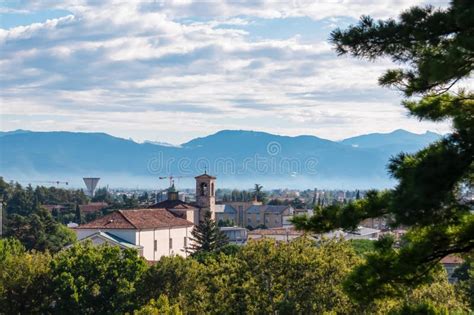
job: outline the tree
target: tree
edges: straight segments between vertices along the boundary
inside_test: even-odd
[[[76,203],[75,210],[75,219],[77,224],[81,224],[83,221],[81,210],[79,205],[77,204]]]
[[[472,310],[474,307],[474,253],[472,252],[463,257],[465,260],[463,264],[454,271],[453,277],[457,278],[458,282],[456,284],[456,289],[465,297],[469,304]]]
[[[433,279],[430,272],[441,258],[449,254],[470,252],[474,247],[474,215],[469,212],[469,205],[459,195],[463,187],[472,187],[474,182],[474,93],[466,89],[454,90],[457,83],[470,75],[473,69],[474,47],[473,37],[474,27],[474,2],[466,0],[453,0],[448,8],[414,7],[402,13],[398,21],[392,19],[376,21],[366,16],[362,17],[358,24],[345,30],[337,29],[331,33],[331,40],[339,54],[350,54],[355,57],[372,60],[386,57],[403,66],[399,69],[389,70],[378,80],[381,85],[400,89],[407,98],[403,104],[410,114],[422,120],[441,121],[452,120],[453,133],[414,154],[401,154],[391,159],[388,168],[391,174],[399,183],[394,189],[382,192],[368,192],[366,197],[346,205],[335,205],[330,209],[322,209],[312,218],[298,218],[294,221],[297,227],[319,233],[336,228],[353,229],[363,219],[387,215],[393,218],[395,226],[402,225],[410,227],[410,231],[406,236],[400,249],[392,249],[393,241],[386,239],[380,243],[375,253],[369,256],[366,263],[357,268],[351,278],[353,282],[347,286],[350,294],[361,302],[367,302],[383,296],[393,296],[398,294],[400,286],[414,286]]]
[[[235,224],[233,220],[227,219],[225,220],[219,220],[218,222],[218,226],[221,227],[231,227],[235,226]]]
[[[51,262],[51,274],[53,291],[52,296],[54,300],[53,313],[102,314],[113,314],[131,312],[138,306],[133,298],[136,289],[135,285],[146,270],[146,264],[134,249],[122,250],[118,247],[106,246],[95,246],[90,242],[76,244],[57,254]]]
[[[211,217],[211,211],[206,211],[204,218],[198,225],[193,228],[192,233],[191,244],[188,249],[194,256],[203,252],[215,252],[219,250],[223,247],[228,244],[228,240],[225,234],[221,232],[219,228],[215,222]]]
[[[186,259],[180,256],[174,256],[170,257],[163,257],[153,266],[146,271],[137,286],[137,298],[141,305],[153,299],[157,299],[161,296],[165,296],[169,299],[169,303],[174,305],[179,304],[181,309],[186,312],[195,314],[204,313],[203,305],[207,303],[207,298],[206,285],[203,277],[205,274],[205,266],[193,259]]]
[[[33,212],[27,216],[24,216],[16,214],[10,215],[7,224],[7,236],[14,237],[20,241],[28,250],[31,249],[42,251],[48,250],[52,252],[56,252],[60,250],[65,246],[74,242],[76,238],[75,233],[62,224],[56,222],[51,215],[46,209],[40,207],[33,210]]]
[[[255,184],[254,189],[254,193],[253,193],[255,200],[262,202],[264,201],[265,195],[263,191],[263,186],[258,184]]]
[[[50,289],[50,266],[51,256],[47,253],[27,252],[25,248],[18,240],[12,239],[0,239],[0,313],[5,314],[33,314],[46,313],[45,311],[51,302]]]
[[[153,298],[149,303],[138,310],[134,311],[134,315],[181,315],[184,313],[180,311],[178,304],[170,305],[167,295],[160,295],[159,299],[156,302]]]

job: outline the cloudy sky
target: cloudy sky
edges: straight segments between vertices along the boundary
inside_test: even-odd
[[[38,130],[100,131],[139,141],[152,140],[179,143],[224,129],[258,130],[287,135],[311,134],[332,140],[372,132],[387,132],[400,128],[420,133],[429,130],[443,133],[449,130],[448,124],[421,123],[408,115],[400,105],[401,95],[397,92],[377,86],[377,78],[387,67],[394,67],[387,60],[374,63],[337,56],[327,41],[330,32],[336,27],[344,27],[356,22],[359,15],[368,14],[378,18],[396,17],[398,12],[422,1],[406,0],[359,0],[219,1],[98,1],[38,1],[2,0],[0,4],[0,74],[1,130],[23,129]],[[431,4],[445,7],[446,1],[431,0]]]

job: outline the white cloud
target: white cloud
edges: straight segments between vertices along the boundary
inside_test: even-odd
[[[56,6],[69,11],[72,15],[0,31],[0,70],[4,75],[1,79],[2,129],[67,130],[85,130],[104,131],[126,137],[178,142],[221,129],[262,129],[286,134],[309,133],[333,138],[403,126],[416,132],[434,126],[403,118],[407,115],[399,105],[400,96],[377,86],[377,76],[391,64],[386,60],[374,64],[336,56],[327,42],[303,40],[298,34],[282,39],[260,37],[256,40],[245,26],[251,25],[256,17],[266,18],[304,16],[317,20],[325,19],[337,25],[342,17],[357,17],[363,13],[383,17],[412,5],[412,1],[371,2],[363,1],[316,1],[296,0],[288,3],[268,1],[245,2],[198,2],[179,1],[129,2],[67,1],[62,3],[34,2],[24,9],[32,11]]]

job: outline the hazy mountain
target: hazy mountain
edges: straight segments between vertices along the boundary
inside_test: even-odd
[[[386,165],[390,155],[401,151],[414,152],[441,136],[431,133],[419,135],[400,130],[387,134],[371,134],[352,138],[336,142],[312,136],[287,137],[262,132],[225,130],[209,136],[194,139],[179,146],[162,145],[153,143],[139,143],[101,133],[45,132],[3,132],[0,136],[0,173],[7,178],[24,182],[40,179],[50,180],[65,179],[80,186],[81,176],[98,176],[102,178],[102,183],[117,187],[152,187],[160,184],[157,177],[170,174],[190,176],[181,184],[190,188],[192,184],[192,177],[207,168],[209,172],[218,176],[221,187],[247,187],[257,182],[264,184],[267,188],[286,187],[338,187],[343,188],[362,187],[386,187],[392,184],[386,171]]]
[[[7,132],[1,131],[0,132],[0,137],[6,135],[19,134],[32,132],[28,130],[17,129],[19,130],[9,131],[5,131]]]
[[[358,148],[376,148],[392,154],[395,154],[402,151],[414,152],[422,148],[428,144],[441,138],[441,135],[430,131],[423,134],[414,134],[402,129],[398,129],[390,133],[382,134],[384,133],[376,133],[349,138],[340,142]]]

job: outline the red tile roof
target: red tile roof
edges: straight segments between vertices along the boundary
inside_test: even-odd
[[[441,263],[444,264],[460,264],[464,263],[464,259],[460,258],[462,257],[451,255],[447,255],[449,256],[445,256],[442,260],[441,258]]]
[[[166,209],[135,209],[133,210],[119,210],[103,217],[77,227],[76,229],[148,229],[159,228],[180,227],[191,226],[194,224],[184,219],[178,218]]]
[[[90,213],[97,212],[103,209],[104,208],[108,207],[108,204],[104,202],[91,202],[91,203],[84,205],[79,205],[81,212],[86,213]]]

